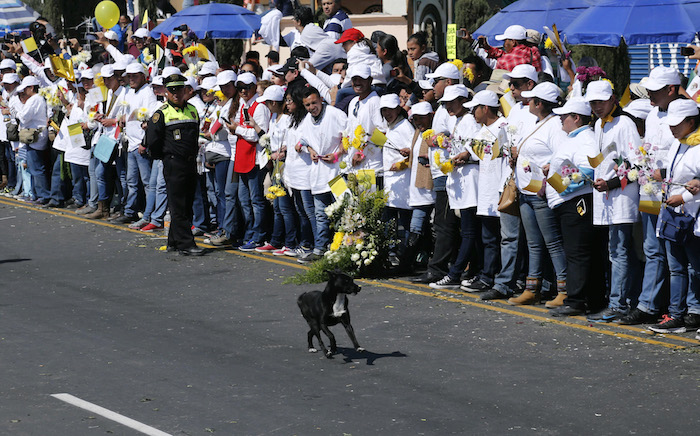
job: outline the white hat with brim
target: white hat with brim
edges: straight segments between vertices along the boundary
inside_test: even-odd
[[[196,79],[193,77],[186,77],[185,84],[185,85],[190,87],[193,91],[197,91],[199,88],[199,86]]]
[[[244,84],[249,85],[258,83],[257,82],[257,77],[252,73],[248,72],[244,72],[238,76],[236,81],[236,85],[240,84]]]
[[[424,90],[428,91],[433,89],[434,83],[435,82],[431,79],[427,80],[422,80],[418,81],[418,84],[421,89]]]
[[[393,109],[401,106],[401,102],[399,96],[396,94],[392,93],[390,94],[386,94],[380,97],[380,109],[385,108]]]
[[[582,97],[573,97],[567,101],[563,107],[553,109],[553,113],[557,115],[576,114],[584,116],[591,116],[591,108],[589,103]]]
[[[518,25],[512,25],[507,28],[503,34],[494,36],[496,40],[501,41],[508,39],[518,40],[518,41],[527,39],[527,31],[525,27]]]
[[[647,80],[639,84],[650,91],[657,91],[668,85],[681,85],[680,76],[677,70],[673,68],[664,66],[659,66],[651,70],[650,74]]]
[[[216,70],[218,69],[218,65],[217,63],[212,61],[209,61],[204,63],[201,67],[198,72],[198,75],[202,76],[209,75],[216,75]]]
[[[279,76],[284,76],[284,73],[281,71],[284,66],[283,64],[278,64],[271,66],[267,69],[273,74]]]
[[[265,103],[266,101],[270,101],[279,102],[283,101],[285,91],[283,87],[278,85],[271,85],[265,89],[262,96],[258,97],[257,102],[260,103]]]
[[[222,86],[232,82],[235,83],[237,79],[237,76],[235,72],[231,70],[225,70],[221,72],[216,76],[216,83],[218,86]]]
[[[100,73],[103,78],[110,78],[114,76],[114,66],[112,65],[106,65],[101,68]]]
[[[491,107],[500,107],[498,95],[494,92],[489,90],[482,90],[474,95],[471,101],[465,103],[462,105],[466,108],[473,108],[481,105]]]
[[[183,74],[178,67],[168,66],[163,69],[161,73],[162,77],[168,77],[172,75],[181,75]]]
[[[524,91],[520,93],[523,98],[538,98],[547,101],[551,103],[557,103],[559,98],[561,94],[561,91],[559,87],[553,83],[549,82],[544,82],[537,85],[530,91]]]
[[[38,80],[35,76],[26,76],[21,82],[21,83],[17,89],[17,93],[21,93],[24,90],[29,87],[36,86],[40,86],[40,84]]]
[[[666,122],[670,127],[675,127],[687,118],[697,116],[700,112],[697,105],[694,101],[687,99],[676,99],[669,104],[668,109],[668,115],[666,118]]]
[[[444,91],[443,97],[437,102],[443,103],[452,101],[459,97],[467,98],[470,94],[470,90],[465,86],[461,84],[451,85],[446,87]]]
[[[152,85],[155,86],[164,86],[163,77],[162,75],[156,75],[152,80]]]
[[[604,80],[597,80],[589,83],[587,87],[585,96],[585,100],[589,102],[596,101],[608,101],[613,95],[612,88],[609,82]]]
[[[203,79],[199,86],[201,88],[199,89],[204,89],[208,91],[212,90],[217,87],[217,78],[212,76]]]
[[[3,59],[0,63],[0,70],[7,69],[11,69],[15,72],[17,70],[17,66],[15,61],[11,59]]]
[[[367,79],[371,77],[371,71],[370,67],[366,64],[361,64],[352,66],[347,72],[347,77],[351,78],[358,77],[362,79]]]
[[[142,74],[146,75],[146,71],[144,66],[140,63],[138,62],[134,62],[127,65],[126,70],[126,74]]]
[[[118,41],[119,39],[119,37],[116,32],[112,30],[109,30],[104,33],[104,37],[109,40]]]
[[[18,74],[14,73],[7,73],[3,75],[2,82],[4,84],[20,83],[20,79]]]
[[[80,80],[87,79],[94,79],[95,77],[94,71],[91,69],[81,70],[81,75]]]
[[[531,80],[536,83],[538,82],[538,74],[534,66],[527,64],[521,64],[514,67],[512,71],[503,74],[501,78],[508,80],[515,79],[519,79],[526,78]]]
[[[437,79],[446,78],[456,80],[460,79],[460,72],[456,65],[447,62],[438,66],[434,72],[424,75],[428,79]]]
[[[633,117],[645,120],[650,112],[653,108],[649,99],[638,99],[631,101],[628,105],[623,108],[623,112],[627,113]]]
[[[133,35],[136,38],[146,38],[149,36],[148,31],[144,28],[140,28],[136,30]]]
[[[420,116],[424,116],[429,114],[434,113],[434,111],[430,103],[423,101],[425,102],[419,102],[415,104],[411,107],[411,111],[410,115],[411,117],[416,115]]]

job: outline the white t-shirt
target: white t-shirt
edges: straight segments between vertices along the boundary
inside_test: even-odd
[[[301,126],[291,127],[291,118],[289,118],[284,141],[287,147],[287,153],[285,163],[285,167],[283,175],[286,186],[298,190],[310,190],[311,186],[309,174],[310,174],[312,163],[309,153],[304,151],[297,153],[295,146],[300,141],[302,134],[299,128]]]
[[[667,177],[671,179],[674,183],[684,184],[696,177],[700,176],[700,146],[689,146],[681,143],[676,139],[670,149],[665,162],[665,167],[668,173]],[[694,196],[683,186],[673,185],[669,185],[667,197],[678,195],[682,195],[684,202],[682,208],[689,215],[697,217],[700,206],[700,192]],[[696,219],[694,229],[694,234],[700,238],[700,219]],[[673,209],[678,212],[682,207],[678,206]]]
[[[365,99],[360,100],[358,95],[352,99],[348,107],[346,130],[350,135],[354,135],[355,129],[361,124],[366,133],[371,136],[376,128],[383,125],[383,120],[380,111],[380,98],[374,90]],[[383,169],[381,148],[369,141],[363,151],[366,157],[358,166],[352,168],[352,157],[359,151],[351,146],[343,160],[347,163],[345,172],[355,171],[365,169],[371,169],[375,170],[377,176],[381,175]]]
[[[455,166],[454,170],[448,174],[446,186],[450,208],[456,210],[469,208],[477,206],[478,191],[477,187],[479,171],[478,159],[474,156],[470,156],[469,162],[465,165]],[[480,127],[471,114],[467,114],[458,119],[452,137],[452,147],[450,151],[450,159],[468,149],[463,145],[463,141],[474,138],[480,129]]]
[[[451,134],[454,130],[457,118],[449,115],[448,111],[441,104],[435,112],[432,125],[432,130],[437,134],[442,133]],[[440,151],[442,156],[441,157],[443,160],[448,158],[447,152],[445,150],[441,150],[437,148],[429,148],[429,154],[430,167],[433,180],[446,175],[434,164],[434,155],[435,151]]]
[[[416,140],[413,144],[411,166],[410,171],[409,196],[409,206],[413,207],[431,205],[435,203],[435,191],[431,189],[419,188],[416,187],[417,169],[421,165],[418,161],[419,154],[422,143],[422,134],[419,134]],[[429,149],[427,154],[431,154]]]
[[[589,127],[583,127],[572,132],[556,145],[550,164],[549,177],[561,168],[563,162],[568,160],[580,169],[591,169],[588,156],[594,157],[598,152],[593,129]],[[571,192],[564,191],[560,195],[552,186],[548,184],[546,190],[546,194],[549,208],[553,209],[563,203],[577,197],[591,193],[593,189],[590,183],[586,183],[585,185]]]
[[[411,170],[408,168],[398,171],[389,171],[393,164],[402,161],[406,159],[398,150],[411,147],[411,143],[415,130],[409,121],[404,118],[397,123],[386,132],[387,142],[382,149],[384,166],[384,189],[388,196],[387,206],[404,209],[409,209],[409,188],[411,176]]]
[[[347,115],[342,111],[332,106],[324,104],[323,113],[317,122],[309,113],[299,127],[302,139],[320,155],[324,155],[338,152],[342,145],[342,131],[338,128],[347,124]],[[329,181],[339,174],[339,164],[326,162],[319,159],[318,162],[312,162],[309,177],[311,192],[315,195],[330,192]]]
[[[479,161],[478,194],[477,215],[486,216],[499,217],[498,205],[504,182],[504,175],[510,174],[507,158],[501,157],[493,159],[493,152],[499,149],[492,147],[491,153],[484,153],[484,159]],[[499,131],[506,122],[505,118],[499,117],[495,122],[487,126],[483,124],[474,138],[494,142],[495,142],[499,135]]]
[[[555,146],[561,142],[566,136],[562,129],[561,122],[558,116],[551,115],[535,124],[535,129],[520,139],[523,143],[516,145],[519,149],[515,171],[517,187],[522,194],[527,195],[537,195],[537,193],[525,189],[533,179],[543,179],[542,167],[550,162]]]
[[[128,151],[131,152],[137,150],[145,135],[145,131],[141,128],[142,121],[138,121],[136,115],[140,109],[145,108],[148,112],[149,118],[157,107],[157,99],[149,84],[145,84],[137,90],[129,89],[125,96],[125,100],[128,105],[126,116],[126,121],[125,134],[128,141]]]

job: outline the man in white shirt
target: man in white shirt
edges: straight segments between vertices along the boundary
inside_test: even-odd
[[[24,129],[37,129],[32,143],[25,143],[27,147],[27,165],[32,178],[32,185],[36,194],[36,204],[43,205],[48,203],[50,198],[49,185],[49,173],[46,163],[46,155],[48,146],[47,123],[48,122],[46,101],[38,92],[40,84],[35,76],[27,76],[22,81],[17,91],[23,105],[17,114],[20,132]]]

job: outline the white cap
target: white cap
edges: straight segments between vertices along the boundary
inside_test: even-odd
[[[273,74],[280,76],[284,76],[284,73],[281,71],[284,66],[284,64],[276,64],[274,65],[269,67],[268,70],[269,71]]]
[[[148,35],[148,31],[144,28],[139,28],[134,32],[133,36],[137,38],[146,38],[150,35]]]
[[[109,78],[114,76],[114,66],[112,65],[104,65],[100,71],[101,76],[104,78]]]
[[[200,76],[209,75],[216,75],[216,70],[218,69],[218,65],[216,62],[210,61],[206,61],[200,68],[198,72],[199,77]]]
[[[424,75],[428,79],[432,79],[447,78],[451,79],[456,80],[460,79],[460,72],[456,65],[452,63],[447,62],[438,66],[434,72]]]
[[[237,76],[235,72],[231,70],[225,70],[221,72],[216,76],[217,81],[216,84],[220,86],[233,82],[235,83],[237,79]]]
[[[81,75],[80,80],[85,79],[94,79],[95,77],[94,71],[91,69],[81,70]]]
[[[415,104],[411,107],[411,116],[418,115],[427,115],[431,113],[434,113],[433,109],[430,103],[423,101],[424,102],[419,102]]]
[[[591,108],[589,103],[582,97],[573,97],[567,101],[563,107],[553,109],[553,113],[558,115],[573,114],[577,114],[585,116],[591,116]]]
[[[120,60],[115,62],[113,65],[115,72],[116,70],[121,71],[125,71],[129,63],[126,60],[122,59]]]
[[[500,107],[498,95],[494,92],[489,90],[483,90],[475,94],[471,101],[464,103],[464,108],[473,108],[477,106],[482,105],[492,107]]]
[[[434,80],[430,79],[428,80],[422,80],[418,81],[418,84],[421,89],[426,90],[433,90]]]
[[[109,40],[113,40],[118,41],[119,39],[119,38],[116,32],[112,30],[109,30],[104,33],[104,37]]]
[[[161,74],[164,78],[173,75],[181,75],[183,74],[178,67],[169,66],[164,68]]]
[[[630,102],[622,111],[625,112],[636,118],[647,120],[646,119],[649,113],[653,108],[649,99],[637,99]]]
[[[154,76],[151,83],[155,86],[164,86],[163,77],[162,75],[157,75],[155,76]]]
[[[596,81],[590,82],[587,86],[585,97],[586,101],[590,102],[593,101],[608,101],[613,95],[612,88],[609,82],[604,80],[600,80]]]
[[[146,71],[144,66],[140,63],[139,62],[135,62],[128,65],[127,64],[126,70],[126,74],[138,74],[138,73],[146,75]]]
[[[5,69],[11,69],[15,72],[17,70],[17,66],[15,61],[11,59],[3,59],[0,63],[0,70]]]
[[[217,85],[217,78],[212,76],[203,79],[199,87],[208,91],[214,89]]]
[[[53,71],[52,64],[51,66],[51,61],[49,57],[47,57],[44,62],[43,67],[45,69],[49,69],[52,71]]]
[[[238,76],[237,81],[236,79],[236,84],[242,83],[245,84],[256,84],[257,80],[256,76],[252,73],[248,72],[244,72]]]
[[[449,102],[454,100],[459,97],[463,97],[467,98],[470,94],[469,89],[465,86],[461,84],[457,84],[455,85],[451,85],[446,87],[444,91],[443,97],[438,101],[440,103]]]
[[[14,73],[7,73],[3,75],[2,82],[4,84],[19,83],[20,81],[18,74]]]
[[[400,106],[401,104],[399,96],[396,94],[392,93],[390,94],[386,94],[381,96],[380,101],[380,108],[388,108],[392,109]]]
[[[537,98],[553,103],[557,102],[561,92],[559,87],[553,83],[549,82],[544,82],[537,85],[530,91],[525,91],[521,92],[521,96],[525,98]]]
[[[515,66],[512,71],[503,74],[502,77],[507,80],[525,78],[529,79],[536,83],[538,82],[538,74],[534,66],[527,64],[520,64]]]
[[[272,85],[267,87],[263,93],[263,95],[257,98],[257,103],[263,103],[267,101],[271,101],[280,102],[284,100],[284,95],[285,91],[283,87],[276,85]]]
[[[512,25],[507,28],[503,34],[495,36],[495,39],[501,41],[508,39],[518,40],[523,40],[527,39],[527,32],[525,27],[518,25]]]
[[[672,127],[675,127],[688,117],[697,116],[700,112],[695,101],[680,98],[673,101],[669,104],[668,111],[668,115],[666,119],[667,124]]]
[[[668,85],[680,85],[680,77],[678,71],[674,68],[663,66],[659,66],[652,69],[648,79],[642,83],[640,83],[643,87],[651,91],[657,91]]]
[[[35,76],[26,76],[21,82],[21,83],[17,89],[17,93],[20,93],[25,89],[32,86],[40,86],[40,84],[38,80]]]
[[[367,79],[371,77],[371,71],[369,65],[365,63],[360,63],[362,64],[353,65],[348,71],[346,75],[348,77],[351,79],[355,77],[359,77],[363,79]]]
[[[185,85],[190,87],[193,91],[197,91],[199,88],[199,86],[195,78],[193,77],[186,77],[185,84]]]

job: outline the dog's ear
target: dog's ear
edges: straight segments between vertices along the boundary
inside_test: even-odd
[[[326,273],[328,277],[328,280],[330,280],[337,274],[337,270],[333,271],[329,270],[324,270],[324,273]]]

